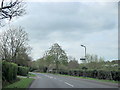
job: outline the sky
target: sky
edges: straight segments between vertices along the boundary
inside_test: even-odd
[[[31,55],[34,60],[41,58],[47,49],[48,50],[54,43],[58,43],[67,54],[69,56],[75,57],[80,63],[80,57],[84,57],[84,48],[80,46],[82,44],[86,46],[88,55],[89,54],[95,54],[99,56],[100,57],[104,57],[106,61],[107,60],[111,60],[118,59],[118,3],[116,2],[27,2],[26,5],[26,10],[27,14],[17,19],[13,20],[12,24],[15,26],[20,26],[24,27],[24,29],[29,35],[29,43],[32,48],[32,50]]]

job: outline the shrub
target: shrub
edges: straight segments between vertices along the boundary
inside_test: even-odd
[[[120,81],[120,71],[111,71],[112,79],[116,81]]]
[[[17,68],[18,70],[17,64],[4,61],[2,63],[2,80],[4,81],[8,81],[9,82],[15,80],[16,80],[17,76]]]
[[[18,66],[18,70],[17,74],[19,75],[26,76],[28,75],[29,69],[28,67]]]

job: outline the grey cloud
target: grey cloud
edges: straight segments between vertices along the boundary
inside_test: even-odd
[[[109,29],[110,30],[116,27],[116,18],[113,18],[113,15],[115,15],[115,11],[111,12],[110,10],[106,11],[104,11],[104,8],[108,8],[109,7],[97,6],[95,5],[91,7],[90,5],[87,6],[83,4],[79,3],[45,3],[32,3],[28,8],[28,14],[32,14],[26,19],[26,21],[22,23],[25,23],[26,27],[31,29],[35,31],[38,30],[46,32],[49,32],[59,30],[65,30],[69,31],[74,30],[78,31],[80,30],[84,32],[91,32],[96,31]],[[99,7],[99,9],[97,8],[95,7]],[[31,5],[33,7],[30,7]],[[29,9],[30,8],[30,11]]]
[[[98,51],[101,51],[99,47],[99,43],[101,45],[97,39],[93,39],[97,37],[97,35],[101,37],[98,38],[100,38],[103,36],[99,35],[99,33],[106,31],[107,33],[116,31],[117,29],[118,24],[117,23],[117,3],[105,3],[105,6],[104,4],[94,3],[47,3],[49,2],[45,3],[41,2],[39,3],[28,3],[27,8],[27,12],[28,12],[26,16],[22,17],[19,19],[14,23],[12,24],[24,26],[26,30],[29,33],[31,41],[30,43],[34,48],[33,52],[35,52],[34,57],[35,55],[35,58],[41,54],[42,56],[43,51],[48,47],[50,47],[51,43],[54,44],[52,43],[58,42],[64,46],[66,47],[64,47],[69,53],[71,56],[72,54],[76,57],[79,57],[78,53],[80,53],[81,52],[77,52],[79,45],[77,44],[82,43],[84,43],[90,45],[96,45],[96,49],[98,49]],[[108,40],[108,41],[110,45],[111,41],[109,41],[108,38],[105,38],[105,40],[103,39],[102,40],[106,42]],[[41,49],[40,53],[37,53],[38,48],[40,51]],[[110,52],[106,50],[106,55],[108,55],[107,52],[110,53]],[[73,48],[73,44],[77,46]],[[93,35],[93,37],[92,37],[88,35]],[[105,47],[107,47],[107,44],[105,44]],[[104,34],[105,33],[102,33],[103,35],[104,38]],[[71,52],[74,51],[74,54]],[[112,47],[111,45],[109,48],[109,50],[111,46]],[[96,33],[96,36],[95,34],[93,33]],[[114,43],[113,46],[115,45]],[[71,49],[69,48],[72,47]]]

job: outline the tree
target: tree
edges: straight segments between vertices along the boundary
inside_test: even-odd
[[[54,60],[54,62],[56,66],[56,73],[58,71],[59,67],[60,64],[67,65],[68,63],[68,58],[64,50],[62,50],[62,49],[56,42],[50,49],[48,52],[48,55],[52,56]]]
[[[30,69],[30,71],[38,70],[38,62],[36,61],[30,61],[28,62]]]
[[[71,69],[79,69],[79,65],[78,61],[74,58],[73,57],[69,57],[70,60],[68,64],[68,68]]]
[[[101,69],[103,66],[104,62],[104,58],[100,57],[99,59],[97,55],[93,55],[87,54],[86,58],[88,58],[83,62],[87,62],[82,64],[85,64],[83,65],[89,68],[90,69]]]
[[[55,57],[48,55],[46,55],[45,59],[44,57],[46,64],[46,68],[47,66],[48,70],[52,68],[50,66],[54,64],[54,60],[52,59]]]
[[[2,58],[2,60],[5,60],[11,62],[18,63],[17,59],[18,60],[24,60],[22,59],[26,60],[26,57],[28,60],[28,58],[30,59],[28,55],[29,55],[30,49],[30,48],[27,42],[28,42],[28,34],[23,30],[24,29],[20,27],[18,28],[10,28],[10,29],[5,31],[0,34],[0,55]]]
[[[39,71],[44,72],[46,72],[48,67],[47,66],[45,58],[41,58],[36,61],[37,63],[37,64]]]
[[[4,19],[6,19],[10,20],[14,17],[18,17],[24,15],[25,13],[25,3],[21,0],[9,0],[11,1],[6,0],[2,0],[1,2],[0,13],[0,25],[2,25]]]
[[[51,50],[47,50],[44,54],[43,57],[37,60],[38,64],[37,62],[40,71],[43,72],[47,72],[45,71],[49,72],[49,70],[54,70],[52,69],[56,70],[57,73],[58,69],[66,69],[68,64],[68,59],[66,53],[65,53],[63,49],[62,51],[62,48],[56,43],[49,49]]]
[[[20,66],[29,66],[29,64],[32,60],[32,59],[29,55],[28,53],[32,50],[31,49],[30,47],[27,47],[22,49],[21,47],[21,51],[19,51],[16,57],[17,59],[16,58],[16,63]]]
[[[47,67],[49,68],[50,65],[54,63],[54,57],[53,56],[48,54],[48,52],[47,50],[44,54],[43,58],[45,62]]]

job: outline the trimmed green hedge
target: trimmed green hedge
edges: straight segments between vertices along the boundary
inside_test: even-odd
[[[10,81],[16,80],[17,76],[18,73],[18,75],[27,76],[28,75],[29,69],[28,67],[18,66],[17,64],[5,61],[2,61],[2,80],[8,82],[12,82]]]
[[[120,72],[118,71],[112,71],[98,70],[66,70],[68,71],[63,70],[59,70],[59,72],[57,73],[61,74],[75,76],[80,76],[94,78],[100,79],[111,80],[120,81]],[[51,73],[56,73],[54,71]]]
[[[17,72],[18,68],[17,64],[11,63],[4,61],[2,63],[2,80],[4,81],[8,81],[9,82],[15,80],[17,77]]]
[[[28,75],[29,69],[28,67],[18,66],[18,70],[17,74],[19,75],[26,76]]]

